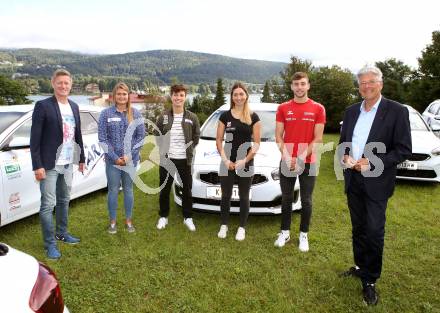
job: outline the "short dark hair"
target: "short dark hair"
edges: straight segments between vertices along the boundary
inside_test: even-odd
[[[308,77],[307,73],[303,72],[297,72],[293,74],[291,80],[292,82],[295,81],[305,78],[309,81],[309,77]]]
[[[172,85],[170,91],[170,95],[183,91],[184,91],[186,96],[187,92],[187,88],[182,84],[174,84],[176,85]]]

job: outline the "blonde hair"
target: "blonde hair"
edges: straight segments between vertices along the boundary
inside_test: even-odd
[[[130,90],[128,86],[124,83],[122,82],[120,82],[116,84],[112,92],[113,100],[116,106],[116,94],[118,89],[121,89],[127,92],[128,94],[128,98],[126,106],[127,106],[127,117],[129,124],[133,121],[133,111],[131,106],[130,95]]]
[[[57,77],[62,76],[68,76],[72,82],[72,77],[70,72],[64,69],[57,69],[57,71],[56,69],[52,75],[51,80],[54,81]]]
[[[243,83],[239,82],[235,82],[231,90],[230,97],[230,109],[232,109],[235,107],[235,103],[233,101],[233,93],[236,89],[240,88],[245,92],[246,96],[246,100],[243,106],[242,114],[240,118],[240,121],[248,125],[251,125],[252,123],[251,115],[252,113],[249,107],[249,102],[248,104],[249,99],[249,95],[248,91],[246,87]]]

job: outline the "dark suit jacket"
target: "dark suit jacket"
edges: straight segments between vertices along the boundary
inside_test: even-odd
[[[32,162],[33,170],[44,168],[47,170],[55,168],[57,150],[63,142],[63,129],[61,113],[59,107],[56,97],[52,96],[36,103],[33,111],[30,144]],[[75,102],[69,100],[70,105],[75,119],[75,142],[80,146],[80,152],[79,163],[84,163],[85,159],[81,130],[79,107]],[[77,159],[73,162],[78,163]]]
[[[384,169],[382,173],[377,177],[363,177],[367,194],[371,198],[377,200],[385,200],[392,196],[394,190],[396,173],[397,173],[396,165],[410,157],[412,152],[411,132],[409,118],[409,112],[407,108],[399,103],[382,97],[366,143],[380,142],[385,145],[387,151],[384,152],[379,149],[373,149],[372,159],[370,156],[371,170],[374,170],[378,162],[382,162]],[[349,146],[343,150],[341,154],[350,154],[353,132],[360,113],[360,109],[361,103],[356,103],[346,109],[343,122],[339,144],[345,143]],[[348,169],[344,171],[345,189],[347,193],[351,181],[351,177],[355,172],[352,170]]]

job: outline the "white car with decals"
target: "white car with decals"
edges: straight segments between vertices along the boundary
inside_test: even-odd
[[[278,104],[266,103],[253,103],[249,105],[251,110],[257,113],[262,123],[262,138],[260,148],[255,157],[254,166],[255,172],[250,193],[250,214],[281,214],[281,191],[279,181],[279,166],[281,155],[275,141],[275,123]],[[218,120],[221,114],[229,109],[229,105],[223,105],[211,115],[201,127],[201,135],[199,143],[195,149],[193,167],[193,184],[192,188],[193,208],[197,210],[208,211],[220,211],[221,192],[218,173],[221,160],[216,148],[215,140]],[[231,202],[231,212],[239,213],[238,187],[234,184]],[[294,202],[291,210],[299,210],[301,206],[299,194],[299,184],[297,180],[294,190]],[[182,205],[182,187],[175,183],[173,188],[175,201],[178,205]]]
[[[33,105],[12,105],[10,106],[0,106],[0,226],[7,224],[38,212],[40,205],[40,196],[39,183],[35,180],[32,166],[29,143],[32,120]],[[73,199],[106,187],[107,185],[103,150],[99,145],[97,132],[98,128],[97,121],[102,108],[88,105],[79,105],[86,162],[86,169],[82,175],[74,165],[74,175],[72,184],[71,199]]]

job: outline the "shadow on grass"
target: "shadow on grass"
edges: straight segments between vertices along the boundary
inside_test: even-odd
[[[428,188],[432,189],[437,188],[440,184],[436,182],[420,181],[407,180],[403,180],[397,179],[396,182],[396,186],[414,187],[423,188]]]

